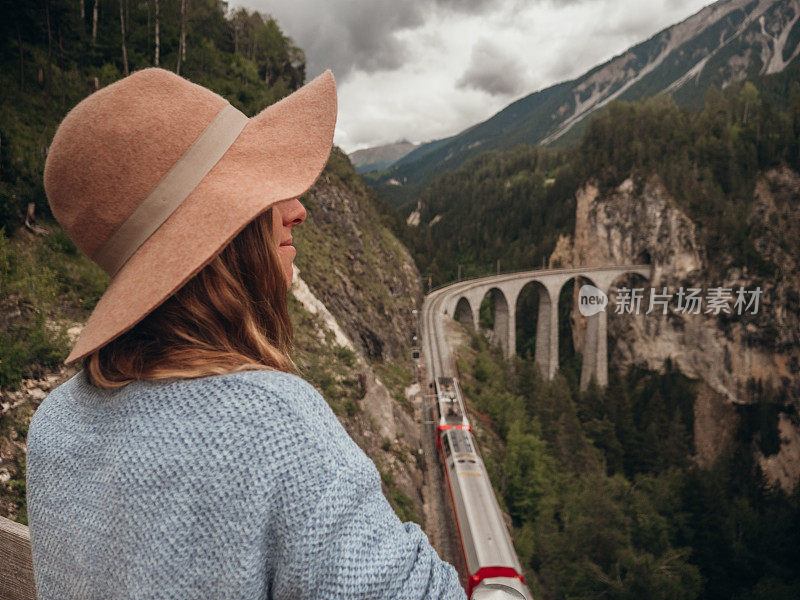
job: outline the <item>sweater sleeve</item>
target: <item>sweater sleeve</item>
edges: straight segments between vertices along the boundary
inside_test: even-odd
[[[302,506],[301,515],[294,514],[294,525],[277,544],[279,551],[272,570],[272,597],[276,599],[377,600],[467,600],[454,567],[440,558],[418,524],[401,522],[382,493],[380,476],[375,466],[348,435],[319,394],[308,384],[299,379],[298,397],[305,399],[295,404],[299,422],[304,423],[303,432],[295,430],[298,451],[302,457],[304,479],[317,482],[312,487],[293,478],[284,487],[284,506]]]
[[[462,600],[466,598],[453,566],[441,560],[418,525],[400,521],[382,493],[378,476],[343,467],[334,476],[292,548],[296,560],[286,562],[276,578],[275,598],[377,599],[433,600],[438,599]],[[303,570],[302,565],[309,563],[304,557],[318,557],[316,570]]]

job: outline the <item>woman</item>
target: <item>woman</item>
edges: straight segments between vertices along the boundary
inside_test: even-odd
[[[75,244],[109,273],[111,281],[66,362],[83,361],[83,370],[52,392],[38,408],[29,427],[27,474],[29,519],[38,599],[103,598],[465,598],[453,567],[441,561],[418,526],[400,522],[382,495],[378,470],[349,437],[315,388],[291,373],[291,330],[285,298],[292,276],[292,228],[303,222],[306,212],[297,198],[318,178],[331,148],[336,110],[335,86],[330,71],[249,120],[219,95],[158,68],[141,70],[87,97],[67,115],[54,136],[45,167],[45,187],[53,212]]]

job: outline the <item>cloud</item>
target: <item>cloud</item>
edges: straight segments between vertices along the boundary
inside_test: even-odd
[[[242,5],[276,17],[283,30],[307,53],[309,79],[331,67],[340,82],[356,71],[371,73],[396,70],[408,60],[410,48],[402,33],[420,28],[433,14],[478,14],[492,10],[504,0],[375,0],[356,2],[350,0],[240,0],[231,4]]]
[[[575,77],[709,4],[711,0],[498,0],[231,0],[230,7],[243,6],[275,17],[283,30],[307,53],[307,81],[330,67],[334,72],[340,97],[335,141],[347,151],[406,138],[415,142],[450,136],[489,117],[520,96]]]
[[[481,39],[472,48],[471,60],[467,69],[456,82],[456,88],[471,88],[484,91],[493,96],[499,95],[510,96],[524,89],[526,69],[518,57],[510,55],[502,48],[493,44],[488,39]]]
[[[246,6],[271,14],[276,17],[283,30],[294,39],[297,44],[305,50],[309,63],[309,79],[327,68],[332,68],[338,80],[344,80],[354,69],[370,73],[383,70],[395,70],[406,61],[408,50],[407,45],[397,36],[398,32],[419,27],[425,22],[425,16],[418,2],[412,2],[400,8],[395,0],[371,0],[368,5],[342,0],[330,0],[326,2],[316,2],[312,0],[250,0]]]
[[[440,7],[456,12],[461,12],[470,14],[474,14],[493,9],[500,3],[498,0],[435,0],[435,4]]]

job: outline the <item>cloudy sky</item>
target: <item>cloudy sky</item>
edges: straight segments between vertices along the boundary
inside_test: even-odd
[[[404,139],[417,142],[447,137],[486,119],[516,99],[559,82],[572,79],[670,25],[680,21],[712,2],[705,0],[231,0],[231,8],[242,6],[275,16],[285,33],[307,52],[308,80],[330,67],[337,81],[339,108],[335,142],[347,152]]]

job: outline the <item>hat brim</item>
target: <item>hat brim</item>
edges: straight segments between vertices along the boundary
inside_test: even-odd
[[[65,364],[80,360],[132,328],[180,288],[216,256],[245,226],[275,203],[300,196],[310,188],[322,172],[331,151],[337,112],[336,88],[332,72],[326,72],[280,101],[266,108],[250,120],[225,154],[177,209],[142,245],[115,276],[95,307]]]

